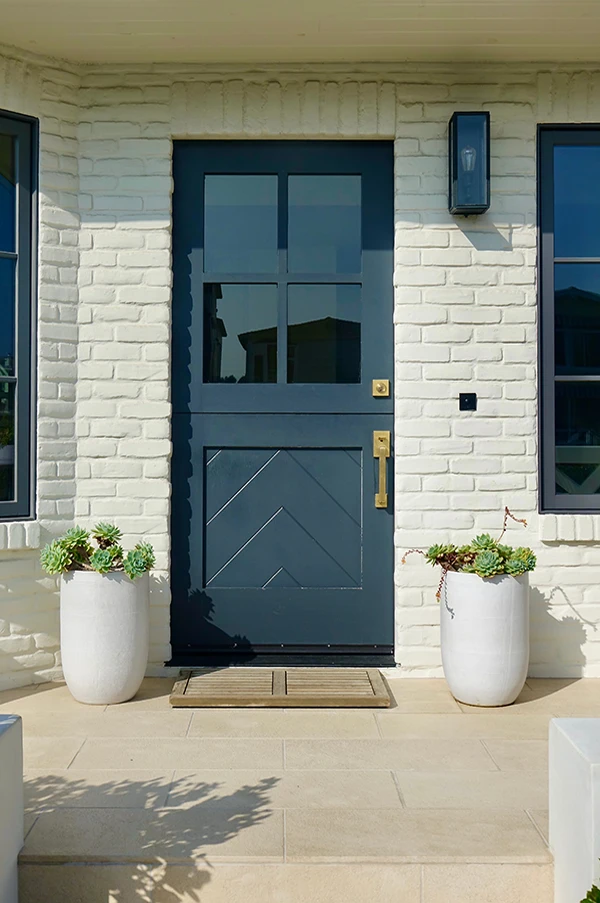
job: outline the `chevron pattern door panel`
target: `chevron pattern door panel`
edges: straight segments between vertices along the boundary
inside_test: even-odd
[[[361,586],[362,557],[361,552],[362,512],[361,498],[362,466],[360,450],[332,449],[206,449],[206,482],[205,587],[253,588],[279,587],[324,588],[356,588]]]

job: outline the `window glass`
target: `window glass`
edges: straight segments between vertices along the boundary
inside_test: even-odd
[[[206,175],[205,180],[205,254],[204,271],[211,273],[275,273],[278,267],[277,214],[277,194],[278,180],[276,175]]]
[[[293,284],[288,286],[288,383],[360,383],[361,341],[361,285],[327,285]]]
[[[600,264],[589,264],[556,264],[554,268],[555,280],[555,345],[556,373],[572,375],[580,373],[596,374],[600,373]]]
[[[345,274],[361,272],[361,177],[356,175],[293,175],[288,178],[289,208],[288,235],[288,272],[293,273]]]
[[[16,193],[15,140],[12,136],[0,134],[0,251],[15,252]]]
[[[29,453],[32,439],[30,423],[33,344],[31,334],[32,302],[32,177],[36,169],[31,158],[34,129],[33,123],[6,115],[0,115],[0,518],[24,517],[31,515],[31,465]]]
[[[0,375],[0,502],[14,500],[15,452],[15,438],[14,383],[3,382]]]
[[[14,259],[0,257],[0,376],[15,376],[15,275],[16,263]]]
[[[556,387],[556,494],[596,494],[600,492],[600,384],[596,382],[557,382]]]
[[[206,283],[204,289],[205,383],[271,383],[277,381],[277,308],[278,290],[276,285],[259,285]]]
[[[554,252],[556,257],[587,257],[600,256],[600,146],[589,146],[559,145],[554,147]]]

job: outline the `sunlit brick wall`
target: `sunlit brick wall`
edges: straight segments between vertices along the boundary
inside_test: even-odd
[[[418,559],[400,567],[401,551],[439,539],[466,539],[478,530],[500,531],[504,504],[529,521],[529,530],[511,526],[508,540],[533,545],[540,563],[532,578],[532,674],[600,676],[596,622],[600,620],[600,517],[537,516],[536,123],[600,120],[600,72],[590,68],[512,66],[362,66],[349,73],[332,66],[253,70],[122,66],[63,71],[29,63],[10,63],[12,75],[0,83],[0,106],[42,115],[41,381],[39,506],[42,538],[76,518],[85,525],[109,517],[123,525],[128,543],[144,535],[159,551],[152,587],[152,672],[169,658],[168,528],[170,485],[171,141],[173,137],[395,138],[396,160],[395,336],[396,340],[396,594],[397,658],[408,676],[440,675],[439,616],[434,596],[437,576]],[[458,109],[487,109],[492,116],[492,206],[488,214],[470,220],[447,213],[447,121]],[[32,625],[13,635],[34,638],[36,606],[49,601],[56,620],[54,583],[40,578],[34,554],[15,550],[36,542],[0,525],[16,552],[0,554],[0,583],[9,602],[32,614]],[[30,562],[29,590],[14,592],[18,576],[2,575],[2,562]],[[458,391],[477,391],[477,413],[458,412]],[[46,674],[18,662],[19,679]],[[12,628],[0,627],[0,640],[13,637]],[[0,676],[14,667],[0,661]]]

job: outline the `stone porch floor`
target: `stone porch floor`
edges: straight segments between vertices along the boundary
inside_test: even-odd
[[[25,734],[26,841],[21,860],[21,903],[339,903],[364,903],[387,899],[400,903],[514,903],[552,903],[552,864],[547,848],[547,731],[550,717],[600,715],[600,680],[529,680],[516,705],[496,710],[474,709],[455,703],[442,680],[389,679],[396,705],[389,710],[172,710],[167,703],[173,680],[147,679],[135,700],[116,707],[86,707],[75,703],[62,683],[0,693],[0,712],[22,714]]]

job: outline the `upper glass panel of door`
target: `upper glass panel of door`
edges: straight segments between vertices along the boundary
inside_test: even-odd
[[[359,274],[361,270],[361,177],[357,175],[233,175],[206,175],[204,189],[204,272],[218,274],[273,274],[285,270],[290,274],[315,274],[324,275]],[[287,250],[287,268],[278,253]]]
[[[284,174],[237,174],[205,175],[204,192],[204,367],[204,383],[361,383],[362,229],[361,175]],[[279,366],[278,361],[286,361],[288,367]]]
[[[340,274],[361,273],[361,177],[352,175],[291,175],[288,180],[288,273]]]

